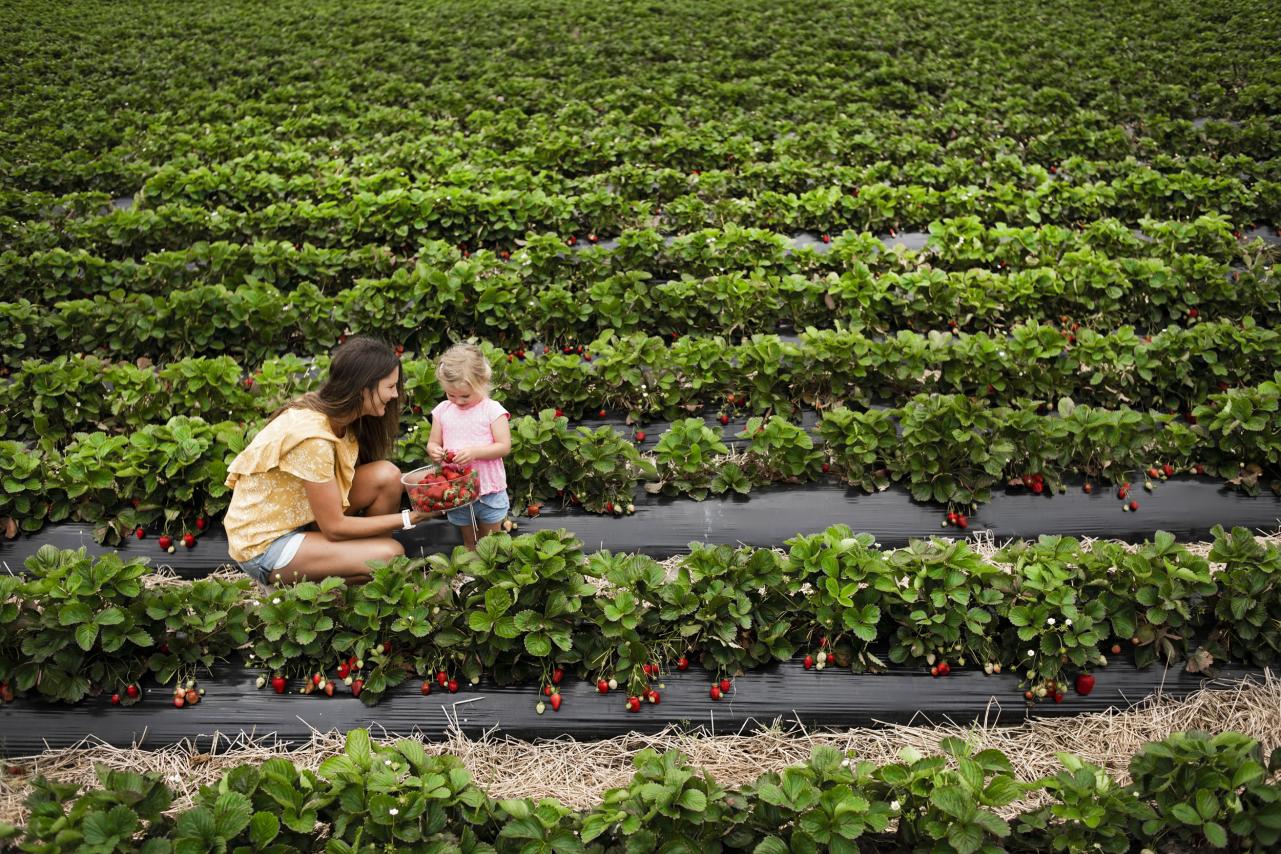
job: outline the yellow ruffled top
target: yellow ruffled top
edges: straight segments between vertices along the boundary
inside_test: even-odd
[[[337,480],[344,510],[349,506],[349,496],[359,452],[357,441],[350,430],[341,438],[334,434],[327,416],[315,410],[297,408],[288,410],[266,425],[230,465],[226,485],[234,491],[224,519],[230,557],[240,563],[260,556],[275,539],[315,520],[305,491],[304,481],[319,483]]]

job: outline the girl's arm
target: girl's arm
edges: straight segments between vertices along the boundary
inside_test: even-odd
[[[511,437],[508,417],[504,415],[496,419],[491,425],[491,431],[495,441],[490,444],[455,451],[454,459],[456,463],[465,464],[473,461],[484,460],[500,459],[508,455],[511,451]]]
[[[346,515],[343,511],[340,492],[336,480],[332,479],[324,482],[303,481],[306,494],[320,531],[330,541],[362,539],[385,536],[404,527],[401,512],[362,517]],[[410,511],[411,524],[416,524],[429,518],[429,514]]]
[[[443,429],[440,423],[440,419],[437,418],[432,420],[432,425],[427,446],[427,451],[430,457],[434,462],[438,463],[442,462],[445,455],[445,450],[441,443],[443,439]]]

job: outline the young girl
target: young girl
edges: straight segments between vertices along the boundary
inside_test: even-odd
[[[499,530],[510,509],[503,458],[511,452],[510,416],[503,406],[488,397],[492,371],[480,347],[466,343],[453,346],[442,356],[437,367],[436,376],[447,398],[432,410],[432,427],[427,448],[429,456],[438,464],[444,461],[448,452],[453,452],[452,463],[474,466],[478,476],[481,494],[474,506],[455,509],[448,513],[449,521],[460,528],[466,546],[474,550],[477,539]],[[472,528],[472,510],[479,529]]]

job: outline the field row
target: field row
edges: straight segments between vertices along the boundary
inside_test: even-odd
[[[1061,477],[1078,472],[1107,483],[1125,483],[1135,470],[1149,471],[1149,481],[1192,470],[1219,475],[1250,494],[1278,483],[1281,443],[1274,428],[1281,399],[1281,375],[1257,386],[1216,393],[1190,413],[1192,425],[1168,416],[1122,408],[1102,409],[1060,400],[1056,418],[1032,401],[1010,408],[958,395],[917,395],[899,409],[822,411],[817,428],[819,443],[803,428],[780,417],[749,419],[733,452],[719,432],[697,417],[676,421],[658,437],[651,454],[642,456],[635,443],[642,431],[626,436],[609,427],[573,429],[551,409],[512,420],[513,449],[506,462],[515,511],[536,513],[543,502],[565,502],[599,513],[628,513],[642,482],[650,492],[703,499],[711,494],[748,493],[756,486],[834,477],[871,493],[902,481],[916,500],[936,502],[962,514],[989,497],[993,486],[1018,479],[1033,493],[1062,491]],[[73,521],[94,525],[96,539],[118,544],[125,536],[195,531],[197,519],[218,515],[227,506],[226,467],[258,427],[179,416],[126,433],[80,432],[61,450],[32,449],[14,441],[0,442],[0,517],[13,517],[25,531],[37,531],[47,522]],[[410,466],[426,462],[426,419],[412,423],[396,449],[396,462]],[[1118,489],[1125,509],[1138,509],[1140,494]]]
[[[999,181],[942,188],[874,183],[846,188],[828,185],[799,194],[767,192],[745,197],[705,197],[695,188],[660,205],[649,199],[631,200],[605,189],[579,195],[555,195],[537,191],[427,187],[368,192],[338,200],[314,199],[274,203],[247,211],[179,202],[32,221],[0,217],[0,236],[6,248],[25,254],[57,248],[89,251],[107,258],[126,258],[206,241],[280,240],[335,248],[382,244],[403,255],[427,239],[495,248],[511,248],[528,233],[549,231],[558,235],[616,234],[627,229],[658,228],[665,232],[684,232],[730,224],[782,231],[836,232],[846,230],[924,229],[934,220],[974,216],[985,222],[1027,226],[1046,222],[1069,225],[1110,217],[1133,223],[1147,217],[1174,221],[1216,212],[1236,224],[1281,222],[1281,181],[1244,182],[1235,176],[1211,178],[1184,172],[1165,175],[1157,173],[1109,182],[1047,180],[1031,188]]]
[[[648,556],[601,551],[584,556],[582,543],[564,529],[486,538],[477,549],[373,565],[370,583],[348,587],[338,577],[259,592],[248,578],[217,578],[149,585],[145,562],[45,547],[26,561],[27,575],[0,576],[0,683],[13,693],[66,703],[117,691],[150,675],[163,684],[182,683],[235,656],[283,683],[338,671],[338,680],[361,679],[354,694],[369,705],[406,680],[442,678],[440,682],[556,685],[565,674],[643,696],[651,677],[698,663],[719,678],[803,655],[856,673],[885,671],[890,663],[912,667],[1012,672],[1032,703],[1123,653],[1141,668],[1158,661],[1200,672],[1227,661],[1264,666],[1281,655],[1281,551],[1242,528],[1216,529],[1208,556],[1196,556],[1165,532],[1136,547],[1055,537],[1011,544],[984,559],[963,540],[923,540],[882,552],[868,535],[840,526],[787,540],[786,550],[694,544],[671,570]]]
[[[1156,260],[1195,285],[1227,276],[1225,267],[1244,269],[1273,260],[1277,236],[1266,230],[1237,230],[1221,215],[1204,215],[1192,221],[1140,220],[1137,229],[1109,217],[1076,227],[986,225],[974,216],[930,222],[927,235],[878,236],[864,231],[797,236],[730,225],[667,237],[652,229],[630,229],[611,237],[589,234],[566,237],[529,234],[508,249],[491,250],[428,240],[403,255],[375,244],[347,249],[265,240],[198,242],[181,248],[148,253],[139,258],[107,259],[86,250],[46,249],[23,255],[11,249],[0,253],[0,295],[47,305],[66,298],[90,298],[118,291],[157,294],[208,284],[237,285],[261,281],[288,290],[306,282],[329,294],[426,266],[444,274],[539,287],[565,287],[584,292],[614,277],[646,278],[654,282],[731,274],[815,277],[846,274],[864,269],[875,275],[929,271],[960,273],[975,269],[1016,272],[1102,257],[1109,262]]]
[[[1005,331],[1015,324],[1033,322],[1111,329],[1128,322],[1155,333],[1168,325],[1223,319],[1271,327],[1281,324],[1281,277],[1262,263],[1238,272],[1208,261],[1179,269],[1156,259],[1114,261],[1095,253],[1066,256],[1060,264],[1007,273],[979,268],[951,273],[929,269],[874,275],[861,263],[848,273],[816,277],[728,274],[651,284],[645,274],[611,276],[583,290],[560,284],[540,285],[509,276],[477,277],[491,266],[483,259],[459,263],[447,271],[422,265],[327,295],[307,282],[287,291],[255,281],[233,288],[202,284],[160,295],[121,292],[41,306],[28,301],[0,302],[0,317],[10,330],[0,343],[0,366],[13,371],[23,359],[89,353],[108,359],[168,361],[189,356],[230,355],[249,366],[289,352],[322,353],[350,333],[369,333],[415,351],[432,351],[457,338],[486,337],[514,354],[539,342],[561,346],[636,332],[672,338],[695,333],[741,337],[782,329],[867,330],[869,336],[909,329]]]
[[[1267,382],[1281,360],[1281,330],[1230,321],[1209,320],[1144,336],[1127,326],[1105,334],[1082,327],[1019,323],[1004,336],[978,332],[920,333],[904,331],[890,338],[843,330],[809,330],[794,339],[761,335],[734,341],[719,337],[684,336],[673,341],[639,334],[602,337],[579,346],[513,353],[481,341],[493,372],[492,395],[514,413],[554,409],[577,421],[615,412],[637,425],[703,411],[732,414],[794,413],[802,407],[897,405],[918,393],[937,392],[985,397],[992,403],[1069,399],[1094,406],[1153,409],[1187,416],[1212,394]],[[316,386],[328,365],[327,354],[310,361],[287,355],[249,366],[227,356],[182,358],[157,367],[84,356],[24,360],[0,386],[0,438],[59,448],[78,432],[126,433],[185,414],[211,421],[255,422]],[[405,409],[419,416],[443,398],[431,356],[409,353],[400,362],[405,380]]]
[[[897,761],[870,762],[828,746],[815,747],[807,761],[725,789],[678,750],[641,749],[633,758],[634,772],[628,784],[606,790],[599,804],[576,811],[555,798],[493,798],[480,788],[457,756],[429,755],[418,738],[378,744],[366,728],[347,732],[344,749],[312,770],[281,756],[238,765],[198,792],[186,809],[170,811],[183,789],[157,772],[139,773],[98,768],[95,786],[38,780],[32,785],[25,827],[0,823],[0,840],[16,840],[31,850],[52,850],[72,839],[100,839],[108,828],[149,850],[264,850],[292,852],[414,849],[501,852],[651,851],[681,843],[681,849],[776,854],[792,851],[912,851],[931,845],[958,852],[1126,851],[1131,844],[1267,848],[1281,839],[1281,806],[1269,778],[1281,768],[1281,753],[1265,757],[1261,743],[1241,733],[1178,732],[1143,745],[1129,760],[1127,786],[1098,765],[1066,752],[1056,754],[1062,768],[1043,779],[1024,783],[1010,758],[995,749],[977,750],[960,738],[946,738],[930,756],[908,748]]]

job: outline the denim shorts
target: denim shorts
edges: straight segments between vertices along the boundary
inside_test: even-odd
[[[294,557],[303,540],[303,529],[300,528],[282,535],[271,542],[263,553],[247,561],[240,562],[240,569],[260,584],[271,585],[270,576],[277,570],[284,568]]]
[[[448,520],[453,524],[460,527],[470,527],[472,523],[472,513],[474,509],[476,522],[482,524],[496,524],[506,519],[510,506],[508,493],[504,490],[480,496],[474,504],[469,507],[462,507],[449,511],[447,515]]]

